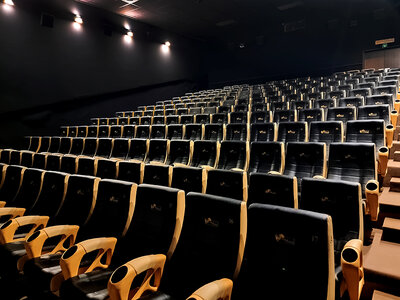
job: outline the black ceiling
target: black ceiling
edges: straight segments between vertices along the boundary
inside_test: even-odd
[[[396,0],[76,0],[76,1],[102,8],[188,37],[211,42],[234,43],[244,43],[248,42],[263,43],[263,40],[275,34],[309,31],[317,27],[325,27],[334,29],[338,26],[358,27],[375,23],[378,27],[380,21],[390,19],[399,19],[400,1]]]

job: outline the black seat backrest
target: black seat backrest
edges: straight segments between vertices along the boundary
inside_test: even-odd
[[[28,168],[32,167],[34,155],[37,153],[27,152],[21,152],[21,161],[20,165]]]
[[[106,125],[101,125],[100,127],[99,125],[98,132],[98,137],[103,138],[108,138],[110,135],[110,126]]]
[[[41,215],[48,216],[52,217],[56,215],[60,209],[65,197],[65,192],[67,188],[69,180],[70,175],[62,172],[46,171],[43,176],[43,180],[39,195],[35,203],[31,209],[29,214],[36,215]],[[64,223],[67,224],[74,224],[72,223]]]
[[[87,156],[93,156],[96,154],[98,147],[98,139],[96,138],[85,138],[85,142],[84,147],[82,154],[82,155]]]
[[[88,132],[87,137],[96,137],[94,138],[98,137],[99,131],[99,129],[97,125],[90,125],[92,126],[88,126]]]
[[[168,125],[172,125],[179,124],[179,115],[170,115],[166,117],[166,119],[165,123]]]
[[[113,148],[113,144],[114,140],[110,138],[99,138],[98,141],[98,145],[97,150],[95,156],[106,158],[109,158],[111,154]]]
[[[199,286],[218,278],[235,278],[241,266],[243,249],[246,238],[246,203],[227,198],[191,192],[186,196],[185,220],[178,246],[163,277],[164,282],[161,289],[174,297],[183,299]],[[187,268],[187,261],[191,261],[191,267]],[[187,275],[182,277],[182,273]]]
[[[283,170],[284,162],[284,144],[281,142],[252,142],[250,152],[250,161],[248,171],[249,174],[253,172],[262,173],[267,173],[271,171],[280,172],[280,174]]]
[[[128,155],[127,154],[127,159],[132,159],[142,161],[144,160],[148,151],[148,143],[149,143],[147,139],[140,139],[134,138],[136,139],[131,139],[131,143]]]
[[[224,124],[218,123],[214,124],[205,124],[204,131],[204,140],[207,140],[220,141],[224,139]]]
[[[184,190],[186,194],[187,193],[192,191],[195,192],[199,192],[199,193],[203,192],[203,187],[206,175],[207,174],[205,169],[198,167],[185,167],[175,166],[173,169],[172,181],[171,182],[171,187]]]
[[[188,140],[201,140],[203,136],[203,129],[204,125],[202,124],[187,124],[185,127],[185,136],[184,138]]]
[[[304,142],[308,140],[308,126],[307,122],[280,122],[278,126],[278,136],[277,140],[283,142]]]
[[[41,139],[40,146],[38,150],[38,152],[48,152],[50,146],[51,138],[52,137],[42,137]]]
[[[199,114],[195,115],[195,122],[198,124],[205,124],[210,123],[210,114],[205,114],[205,113],[203,114]]]
[[[0,191],[0,200],[7,202],[8,206],[10,206],[18,192],[23,181],[24,173],[27,169],[27,168],[20,166],[14,165],[10,165],[6,167],[2,185]]]
[[[328,97],[334,99],[339,99],[339,100],[345,97],[346,97],[346,92],[342,90],[337,90],[329,92],[328,93]]]
[[[385,138],[385,120],[354,120],[347,122],[346,138],[346,142],[363,143],[375,143],[377,150],[381,147],[386,145]]]
[[[288,103],[286,102],[271,102],[270,105],[270,110],[274,112],[279,111],[286,110],[284,111],[288,110]]]
[[[75,155],[81,155],[83,151],[85,143],[85,142],[84,138],[73,138],[72,142],[71,151],[70,149],[70,154]]]
[[[178,108],[177,110],[177,114],[180,115],[187,115],[188,113],[188,108]]]
[[[62,137],[60,143],[59,153],[66,154],[70,153],[71,148],[72,144],[72,138],[68,137]]]
[[[153,139],[165,139],[166,137],[166,126],[164,125],[152,125],[151,131],[151,135],[150,138]]]
[[[366,97],[371,95],[371,89],[367,88],[358,88],[349,91],[349,96],[351,97],[358,96],[362,96],[365,100],[365,96]]]
[[[130,118],[128,117],[119,117],[119,125],[126,126],[124,125],[129,125],[130,123]]]
[[[10,157],[9,164],[12,165],[21,165],[21,160],[22,152],[21,152],[18,150],[14,150],[9,153]],[[4,163],[6,163],[5,161]]]
[[[326,120],[329,121],[341,121],[345,123],[349,120],[355,120],[356,118],[356,107],[336,107],[334,108],[328,108],[327,116]]]
[[[157,109],[153,111],[153,115],[151,112],[148,111],[144,114],[147,116],[164,116],[165,112],[165,110],[163,109]]]
[[[390,109],[389,105],[385,104],[381,105],[369,105],[358,107],[358,120],[366,120],[377,119],[381,119],[385,121],[385,124],[390,124]]]
[[[269,204],[297,208],[298,204],[298,186],[296,177],[277,174],[257,173],[250,173],[249,179],[248,200],[248,205],[255,203]]]
[[[261,111],[268,111],[268,105],[265,103],[256,103],[252,105],[252,112]]]
[[[374,88],[373,90],[373,94],[376,95],[392,95],[392,97],[397,94],[398,90],[398,87],[395,85],[387,85],[383,86],[379,86]]]
[[[255,111],[251,113],[251,117],[250,121],[252,124],[255,123],[266,123],[271,122],[271,112],[269,111]]]
[[[311,108],[310,101],[296,100],[298,101],[294,101],[290,102],[291,109],[296,110],[300,110],[307,109]]]
[[[311,109],[305,109],[299,110],[298,115],[298,121],[301,122],[305,122],[309,123],[313,121],[324,121],[324,110],[321,108],[315,108]]]
[[[118,180],[120,180],[137,183],[137,184],[141,183],[142,179],[142,175],[144,171],[144,163],[128,161],[120,161],[118,167]]]
[[[126,158],[129,151],[130,144],[130,140],[126,138],[115,138],[114,141],[113,148],[110,157],[115,158],[121,159],[125,159]]]
[[[247,123],[247,111],[234,111],[236,112],[231,112],[229,116],[230,122],[231,123]]]
[[[231,198],[240,201],[247,201],[247,174],[246,172],[216,169],[212,169],[207,171],[207,176],[206,193],[208,194]]]
[[[130,182],[108,179],[103,179],[99,182],[96,203],[92,215],[88,222],[79,232],[80,239],[108,236],[113,236],[118,238],[124,235],[129,228],[135,205],[136,194],[137,188],[137,184]]]
[[[151,139],[149,145],[149,150],[145,160],[145,162],[152,162],[152,161],[164,163],[166,159],[169,140],[163,139]]]
[[[133,125],[139,125],[140,123],[140,117],[135,116],[130,118],[130,123],[128,124]]]
[[[90,218],[95,207],[99,182],[100,178],[82,175],[71,175],[68,180],[67,189],[64,200],[58,212],[53,219],[50,220],[52,224],[74,224],[80,226],[84,225]]]
[[[390,95],[374,95],[366,97],[365,105],[383,105],[387,104],[389,105],[391,110],[393,109],[393,97]]]
[[[202,108],[200,107],[192,107],[190,108],[189,109],[189,113],[190,115],[194,115],[201,114],[202,112]]]
[[[77,136],[77,126],[69,126],[68,137],[72,137],[72,138]]]
[[[148,139],[150,136],[150,125],[139,125],[136,127],[136,131],[135,138],[146,139]]]
[[[209,166],[214,167],[216,162],[219,151],[219,143],[215,141],[207,141],[203,140],[205,141],[194,141],[193,152],[192,159],[190,163],[190,166],[194,167]]]
[[[250,141],[272,141],[276,140],[277,136],[277,127],[275,123],[264,123],[262,124],[251,124],[250,127]]]
[[[326,147],[324,143],[318,143],[310,142],[306,143],[302,142],[291,142],[287,144],[285,160],[285,166],[284,175],[295,176],[298,178],[298,183],[300,184],[301,179],[305,177],[324,176],[326,173]]]
[[[215,113],[211,115],[211,122],[214,123],[228,123],[228,114],[226,113]]]
[[[345,244],[352,239],[359,239],[363,240],[363,217],[361,195],[361,187],[359,183],[326,179],[324,180],[308,178],[304,178],[302,182],[302,191],[300,205],[300,209],[328,214],[332,217],[334,235],[335,265],[340,267],[340,255]]]
[[[245,123],[235,123],[233,124],[231,123],[226,125],[226,135],[225,139],[228,140],[232,140],[247,141],[248,139],[249,132],[249,128],[247,124]]]
[[[168,125],[167,134],[167,139],[171,140],[178,139],[182,139],[183,137],[183,125],[181,124],[170,124],[172,125]]]
[[[59,151],[61,139],[60,137],[53,137],[52,136],[50,145],[48,151],[48,152],[53,153],[57,153]]]
[[[191,142],[187,140],[172,140],[169,144],[169,151],[167,159],[166,164],[171,165],[173,165],[177,163],[187,165],[189,162],[191,151]]]
[[[42,169],[46,169],[47,157],[47,155],[45,154],[39,153],[35,153],[33,157],[32,168]]]
[[[46,165],[46,170],[57,171],[59,171],[60,170],[61,156],[56,154],[49,154],[48,156],[47,154]]]
[[[112,179],[116,179],[117,175],[118,163],[118,161],[106,159],[98,159],[97,164],[96,177],[103,178]]]
[[[333,142],[342,142],[344,134],[343,131],[343,123],[340,121],[315,121],[310,123],[310,129],[309,142],[323,142],[328,145]]]
[[[326,109],[330,107],[336,107],[336,99],[328,98],[330,99],[319,99],[314,101],[314,107],[317,108],[321,108]]]
[[[123,130],[123,126],[121,125],[114,125],[110,127],[110,137],[115,138],[121,138],[122,136]]]
[[[360,96],[356,96],[358,97],[350,97],[342,98],[338,100],[338,107],[358,107],[364,105],[364,98]]]
[[[147,184],[140,184],[137,189],[135,208],[131,223],[125,237],[119,241],[121,251],[118,260],[121,264],[135,257],[156,253],[161,253],[170,257],[175,249],[176,244],[179,240],[182,223],[185,210],[185,193],[181,190]]]
[[[263,204],[251,204],[248,211],[248,236],[245,253],[245,259],[238,283],[236,293],[239,299],[261,299],[265,297],[265,290],[250,288],[256,286],[260,286],[267,281],[272,285],[267,294],[273,299],[308,299],[317,300],[334,298],[335,274],[332,238],[333,239],[332,221],[329,215],[290,208]],[[256,274],[260,269],[269,271]],[[304,277],[304,270],[309,270],[308,275]],[[259,239],[261,231],[263,238]],[[292,283],[289,289],[287,283]]]
[[[244,141],[228,141],[226,140],[221,142],[220,154],[217,166],[218,169],[222,169],[229,170],[237,168],[246,171],[248,166],[248,155],[249,149],[248,142]]]
[[[281,122],[293,122],[297,121],[297,111],[295,110],[283,110],[279,111],[274,111],[274,117],[273,121],[278,123]]]
[[[147,125],[148,126],[152,125],[152,116],[144,116],[140,117],[140,125],[143,126]]]
[[[376,155],[375,144],[371,143],[330,143],[328,171],[327,179],[342,180],[360,183],[364,194],[364,192],[366,183],[370,180],[376,180],[377,176],[376,163]]]
[[[181,115],[180,120],[180,124],[186,125],[189,124],[193,124],[194,122],[194,115]]]

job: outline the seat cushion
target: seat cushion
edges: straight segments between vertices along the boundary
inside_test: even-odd
[[[20,258],[26,254],[26,252],[23,241],[19,242],[8,243],[0,246],[0,275],[2,278],[7,277],[13,277],[18,274],[17,267],[17,262]]]
[[[107,285],[109,279],[114,270],[113,266],[109,268],[104,270],[98,270],[85,274],[80,275],[69,279],[62,283],[60,290],[60,295],[62,299],[75,299],[73,300],[90,299],[102,300],[108,298],[108,294]]]

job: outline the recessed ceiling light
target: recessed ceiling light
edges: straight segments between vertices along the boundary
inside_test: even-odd
[[[10,6],[14,6],[14,4],[13,0],[4,0],[4,2],[5,4]]]
[[[171,45],[172,44],[168,41],[166,41],[165,44],[165,46],[170,47]]]
[[[126,36],[133,37],[133,32],[129,30],[128,30],[126,34],[128,35]]]
[[[74,21],[76,22],[74,23],[83,24],[83,20],[80,15],[76,15]]]

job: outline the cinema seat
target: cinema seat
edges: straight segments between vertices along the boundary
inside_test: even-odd
[[[107,125],[100,125],[98,128],[98,133],[97,137],[102,138],[106,138],[110,137],[110,131],[111,133],[110,129],[111,127]]]
[[[126,159],[127,155],[129,152],[129,151],[131,140],[126,138],[115,138],[114,141],[112,151],[110,157],[112,159],[122,160]]]
[[[60,137],[66,137],[68,136],[69,128],[68,126],[60,126]]]
[[[37,152],[48,152],[49,150],[52,138],[53,137],[45,136],[43,137],[41,137],[40,146]],[[54,138],[56,138],[55,136]]]
[[[98,146],[94,157],[109,158],[110,156],[113,148],[114,140],[115,139],[107,138],[99,138],[98,141]]]
[[[233,199],[246,202],[248,197],[247,172],[243,171],[221,170],[214,169],[216,170],[209,170],[207,176],[206,194],[216,195]]]
[[[249,143],[245,141],[225,141],[227,140],[221,142],[221,147],[220,147],[218,163],[216,168],[219,169],[229,170],[236,171],[242,171],[246,172],[249,164],[249,155],[250,157]]]
[[[170,124],[172,125],[168,125],[167,134],[167,139],[171,140],[178,139],[182,139],[184,135],[184,125],[180,124]]]
[[[277,123],[284,122],[296,122],[297,120],[297,111],[295,110],[275,110],[274,113],[273,121]]]
[[[328,108],[326,121],[341,121],[345,124],[346,124],[348,120],[356,120],[356,107],[336,107],[332,108]]]
[[[311,101],[295,100],[297,101],[294,101],[290,102],[290,109],[297,110],[310,109],[311,107]]]
[[[314,121],[310,123],[310,129],[309,142],[324,142],[328,147],[331,142],[343,142],[344,136],[343,127],[343,123],[340,121]]]
[[[314,101],[314,108],[321,108],[326,109],[332,107],[336,107],[336,99],[329,98],[327,99],[319,99]]]
[[[263,204],[251,204],[248,210],[248,235],[245,252],[245,258],[239,278],[235,283],[232,295],[236,299],[264,299],[266,292],[264,288],[254,288],[268,285],[268,296],[272,299],[312,299],[316,300],[327,299],[335,299],[335,278],[332,219],[329,215],[283,207]],[[256,270],[268,270],[263,273]],[[307,276],[305,276],[305,270],[307,270]],[[261,234],[263,238],[259,239]]]
[[[39,153],[34,153],[32,165],[32,168],[42,169],[46,169],[47,159],[47,154]]]
[[[248,124],[244,123],[231,123],[226,125],[226,129],[225,140],[234,141],[248,141],[250,136],[250,128]]]
[[[130,117],[119,117],[118,120],[118,124],[122,126],[129,125],[130,123]]]
[[[253,173],[267,173],[271,171],[282,173],[283,171],[285,158],[284,153],[284,144],[281,142],[252,142],[250,148],[250,159],[248,171],[249,174]]]
[[[344,292],[347,291],[349,299],[358,300],[360,297],[364,282],[364,276],[362,262],[362,248],[364,235],[363,218],[363,211],[361,197],[361,187],[359,183],[344,181],[340,181],[325,179],[326,180],[304,178],[302,182],[302,194],[299,208],[304,210],[327,214],[332,217],[332,223],[334,230],[334,242],[336,289],[337,296],[343,297]]]
[[[346,92],[342,90],[334,90],[336,91],[332,91],[327,93],[327,97],[330,98],[334,99],[339,100],[340,103],[340,99],[342,99],[346,97]]]
[[[88,157],[92,157],[96,154],[98,147],[98,139],[96,138],[85,138],[84,142],[84,147],[82,152],[82,156]]]
[[[265,123],[261,124],[251,124],[250,127],[250,140],[251,142],[256,141],[276,141],[277,137],[277,127],[276,123]]]
[[[23,181],[24,173],[27,169],[27,168],[21,166],[13,165],[5,165],[3,164],[1,169],[2,173],[2,176],[0,192],[0,201],[7,203],[7,206],[11,206],[11,204],[17,195]]]
[[[224,124],[228,123],[228,114],[226,113],[222,113],[221,112],[217,113],[211,114],[211,123],[220,123]]]
[[[72,146],[72,138],[68,137],[62,137],[60,143],[60,147],[58,152],[62,154],[69,154]]]
[[[11,151],[9,157],[10,157],[9,162],[10,165],[21,165],[21,160],[22,152],[18,150],[13,150],[15,151]]]
[[[114,160],[106,159],[97,159],[96,177],[107,179],[115,179],[117,178],[119,162]]]
[[[131,139],[131,143],[128,155],[127,154],[127,159],[130,160],[141,162],[145,160],[147,154],[149,149],[149,140],[147,139],[140,139],[134,138],[136,139]]]
[[[53,171],[59,171],[61,166],[61,159],[62,155],[54,154],[47,154],[46,161],[46,170]]]
[[[99,127],[96,125],[90,125],[92,126],[88,126],[88,130],[87,137],[92,137],[97,138],[99,133]]]
[[[393,110],[394,104],[392,95],[373,95],[366,97],[365,105],[384,105],[386,104],[390,106],[390,110]]]
[[[130,118],[130,123],[128,124],[132,125],[136,125],[134,126],[140,125],[140,117],[135,116]]]
[[[296,177],[283,175],[276,173],[269,174],[267,173],[258,173],[252,172],[249,177],[248,198],[248,205],[255,203],[268,204],[288,207],[297,208],[298,206],[298,185]]]
[[[98,296],[98,300],[108,298],[107,284],[114,270],[119,266],[130,260],[155,253],[160,254],[161,261],[165,262],[166,259],[170,259],[174,252],[181,233],[182,223],[185,212],[185,196],[183,191],[175,189],[143,184],[137,187],[135,208],[129,228],[125,235],[118,242],[118,246],[113,254],[109,255],[107,262],[103,267],[96,270],[90,268],[86,271],[78,268],[86,249],[95,243],[95,247],[87,251],[95,251],[106,248],[110,240],[96,239],[86,240],[69,249],[61,258],[60,263],[65,279],[60,289],[60,296],[64,299],[90,299],[94,292]],[[129,276],[120,280],[129,280]],[[111,255],[113,260],[110,266]],[[149,219],[152,223],[150,227]]]
[[[206,113],[202,113],[204,114],[196,114],[194,117],[195,123],[198,124],[206,124],[210,123],[210,118],[211,120],[210,114]]]
[[[218,162],[219,157],[220,153],[220,143],[213,141],[194,141],[193,152],[192,158],[189,164],[192,167],[201,167],[214,168]]]
[[[311,109],[305,109],[299,110],[298,115],[298,121],[301,122],[306,122],[309,124],[314,121],[324,121],[325,119],[325,114],[323,109],[321,108],[315,108]]]
[[[117,179],[125,181],[132,182],[139,184],[143,182],[144,168],[145,164],[143,162],[125,161],[120,161],[118,167],[118,172]]]
[[[152,125],[151,130],[150,140],[151,139],[165,139],[166,137],[167,131],[167,127],[164,125]]]
[[[365,104],[364,99],[362,96],[359,96],[355,97],[347,97],[339,99],[338,100],[338,107],[357,107],[362,106]]]
[[[170,115],[166,117],[165,124],[168,125],[173,125],[178,124],[180,123],[179,116],[180,115]]]
[[[248,117],[248,112],[246,111],[236,111],[229,113],[229,123],[233,123],[231,124],[238,123],[247,123]]]
[[[152,125],[152,121],[153,117],[151,116],[143,116],[141,117],[140,118],[140,125],[143,126],[150,126]]]
[[[251,124],[258,123],[268,123],[272,121],[272,112],[270,111],[253,111],[251,114],[250,122]]]
[[[281,142],[287,143],[288,142],[307,142],[308,140],[308,123],[306,122],[280,122],[278,125],[278,136],[277,140]]]
[[[146,164],[144,168],[144,170],[143,183],[157,185],[164,186],[168,187],[171,186],[172,176],[172,166],[155,164]]]
[[[139,125],[135,127],[137,128],[136,129],[135,138],[138,139],[148,139],[150,137],[151,133],[151,126],[149,125]]]
[[[170,141],[165,139],[151,139],[149,143],[149,148],[148,152],[144,161],[145,163],[156,164],[154,163],[160,164],[164,164],[166,160],[167,156],[167,152],[169,145]]]
[[[165,163],[169,165],[176,166],[188,165],[193,151],[193,141],[183,140],[172,140],[169,144],[167,151],[168,152],[167,157],[167,159]]]
[[[148,299],[184,299],[200,286],[208,283],[216,278],[236,278],[240,270],[246,237],[246,203],[226,198],[191,192],[186,196],[185,221],[179,242],[174,254],[164,271],[158,291],[149,291],[145,294]],[[125,295],[129,293],[132,277],[124,275],[118,282],[118,290]],[[189,260],[192,267],[187,270],[186,265]],[[124,290],[120,289],[123,282]],[[110,285],[110,289],[117,288]],[[187,275],[182,277],[183,272]]]
[[[268,104],[264,103],[253,103],[251,110],[253,112],[264,111],[268,111]]]
[[[363,198],[366,198],[366,213],[371,215],[371,219],[376,222],[379,212],[379,205],[378,201],[379,191],[379,184],[377,180],[377,165],[375,144],[371,143],[330,143],[329,162],[327,177],[328,179],[349,181],[359,183],[361,184]]]
[[[224,139],[225,139],[226,133],[226,128],[225,124],[220,123],[217,123],[213,124],[205,124],[204,129],[204,135],[203,139],[206,140],[219,141],[219,142]],[[232,124],[227,124],[230,125]]]
[[[204,133],[204,124],[187,124],[185,127],[185,132],[184,139],[189,140],[199,140],[203,139]]]
[[[60,171],[66,173],[74,174],[77,172],[78,166],[78,160],[77,156],[71,155],[65,155],[60,158]]]
[[[360,96],[364,98],[365,99],[366,97],[371,95],[371,89],[367,88],[358,88],[349,91],[349,96],[352,97],[358,97]]]
[[[194,192],[205,193],[206,189],[207,181],[207,172],[205,168],[197,167],[178,166],[174,166],[172,172],[172,176],[171,187],[183,190],[187,193],[190,192]]]
[[[73,138],[71,148],[69,154],[77,156],[80,155],[82,155],[83,150],[85,146],[85,139],[83,138]]]
[[[28,167],[28,168],[32,167],[34,157],[36,153],[31,152],[27,152],[23,151],[21,153],[21,166]]]
[[[68,134],[68,138],[69,137],[73,138],[77,136],[78,129],[77,126],[69,126]]]
[[[109,137],[114,138],[121,138],[123,135],[123,130],[124,126],[120,125],[112,125],[114,126],[110,126],[110,133]]]
[[[55,136],[51,137],[50,145],[48,151],[50,153],[57,153],[59,151],[61,139],[60,137],[53,137]]]

